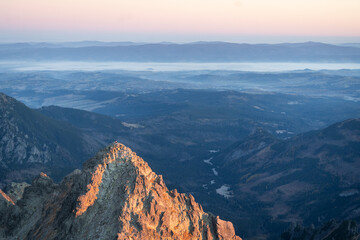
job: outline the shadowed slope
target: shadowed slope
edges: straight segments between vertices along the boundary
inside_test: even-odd
[[[45,171],[54,177],[55,180],[60,180],[63,176],[79,166],[98,149],[103,146],[91,137],[87,136],[83,131],[67,123],[52,119],[34,110],[29,108],[19,101],[4,94],[0,93],[0,185],[12,181],[27,181],[31,179],[42,171]]]

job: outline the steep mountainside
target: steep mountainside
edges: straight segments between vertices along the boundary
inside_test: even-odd
[[[256,219],[266,225],[265,229],[272,231],[276,229],[280,230],[290,222],[298,222],[306,224],[321,224],[333,218],[338,219],[360,219],[360,119],[352,119],[335,124],[323,130],[310,132],[287,140],[279,140],[274,138],[264,130],[259,130],[251,136],[215,157],[212,161],[216,167],[223,184],[227,184],[228,189],[232,194],[229,199],[230,205],[239,202],[249,210],[253,208],[253,214],[246,213],[242,207],[229,218],[234,222],[239,214],[243,216],[247,215],[249,219]]]
[[[76,170],[66,177],[58,186],[47,175],[43,173],[33,180],[31,186],[25,188],[22,198],[16,201],[10,199],[5,193],[0,196],[0,214],[4,217],[0,218],[0,237],[7,239],[223,239],[229,240],[242,239],[236,236],[233,225],[203,211],[201,206],[195,202],[193,196],[179,193],[175,190],[169,191],[165,185],[161,176],[155,174],[146,162],[122,144],[114,143],[98,153],[95,157],[84,163],[83,170]]]
[[[319,228],[315,228],[313,225],[309,227],[305,228],[299,224],[293,225],[286,231],[281,235],[281,240],[356,240],[360,239],[360,235],[358,227],[354,221],[345,220],[345,221],[338,222],[334,220],[331,220]]]
[[[31,179],[42,171],[47,171],[56,179],[62,178],[65,174],[80,166],[84,161],[102,147],[101,144],[91,138],[82,131],[66,123],[49,118],[30,108],[12,98],[0,93],[0,184],[5,182],[14,181],[22,181]]]

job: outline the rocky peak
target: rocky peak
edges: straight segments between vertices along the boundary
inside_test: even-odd
[[[45,188],[49,186],[53,186],[54,184],[53,180],[48,176],[45,173],[41,172],[32,182],[32,186],[41,187]]]
[[[161,176],[154,173],[146,162],[125,146],[116,142],[101,151],[85,163],[82,171],[77,170],[66,177],[59,185],[53,184],[51,178],[41,173],[25,191],[23,197],[16,206],[17,210],[7,214],[10,219],[20,219],[11,225],[7,225],[5,232],[9,238],[32,239],[161,239],[240,239],[235,233],[232,223],[220,219],[220,218],[204,212],[201,206],[197,203],[192,195],[179,193],[175,190],[169,191],[166,186]],[[36,204],[39,212],[32,213],[33,217],[29,220],[26,216],[30,213],[29,206]],[[47,193],[39,192],[40,187],[45,188]],[[2,211],[9,211],[10,207]],[[34,194],[40,196],[35,198]]]

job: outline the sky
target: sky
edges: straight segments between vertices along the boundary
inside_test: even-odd
[[[180,42],[203,41],[222,41],[260,43],[318,41],[333,43],[348,42],[360,42],[360,0],[150,0],[0,0],[0,42],[44,41],[53,42],[92,40],[110,41],[158,42],[163,41]]]

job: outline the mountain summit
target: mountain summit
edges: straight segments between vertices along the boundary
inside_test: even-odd
[[[197,203],[192,195],[178,193],[176,190],[169,191],[160,175],[155,174],[144,160],[122,144],[115,142],[84,163],[83,170],[76,170],[64,178],[60,184],[56,184],[45,174],[41,174],[33,180],[32,184],[25,188],[22,198],[16,201],[12,200],[6,195],[0,196],[0,200],[4,202],[3,196],[7,196],[6,200],[14,203],[0,205],[0,214],[3,216],[0,221],[0,237],[8,239],[227,239],[242,240],[235,233],[232,223],[222,220],[215,216],[204,212],[201,206]]]

